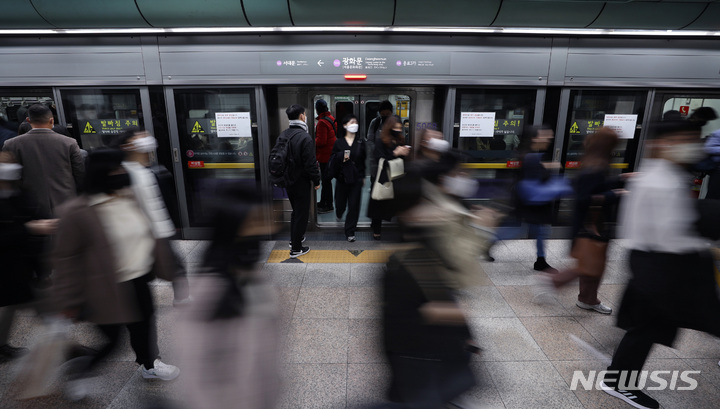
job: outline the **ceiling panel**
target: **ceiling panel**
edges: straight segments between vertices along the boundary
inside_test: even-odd
[[[470,0],[447,0],[443,1],[431,0],[397,0],[397,6],[394,26],[430,26],[463,27],[489,26],[495,17],[500,6],[501,0],[488,0],[484,1]]]
[[[668,2],[634,2],[620,4],[608,3],[596,21],[588,27],[593,28],[638,29],[680,29],[695,20],[705,8],[706,3]]]
[[[35,10],[29,0],[19,0],[5,5],[2,10],[2,18],[0,18],[0,28],[7,29],[27,29],[36,28],[45,29],[53,27],[45,21]]]
[[[691,30],[720,30],[720,2],[716,2],[710,4],[706,10],[702,13],[700,17],[688,26],[685,28]]]
[[[147,21],[154,27],[231,27],[248,25],[243,14],[241,1],[236,0],[136,0],[137,6]]]
[[[33,0],[32,2],[39,14],[52,24],[60,28],[119,28],[140,27],[145,28],[149,26],[142,17],[135,4],[134,0],[114,0],[110,1],[94,0]]]
[[[248,23],[252,26],[266,26],[270,27],[279,26],[292,26],[288,7],[287,0],[242,0],[242,4],[244,8]]]
[[[387,26],[392,25],[394,12],[394,1],[382,0],[343,1],[329,2],[324,0],[289,0],[292,20],[296,26],[321,26],[326,25],[343,26],[354,25]]]
[[[602,9],[604,3],[600,2],[536,1],[524,1],[504,0],[501,5],[500,11],[493,25],[497,27],[519,27],[584,28],[596,18]]]

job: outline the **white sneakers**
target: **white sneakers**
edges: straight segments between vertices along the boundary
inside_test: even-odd
[[[589,304],[581,302],[582,301],[577,301],[576,304],[578,307],[587,310],[593,310],[602,314],[611,314],[613,309],[601,303],[594,305]]]
[[[146,369],[143,364],[141,367],[142,377],[146,379],[159,379],[167,381],[172,380],[178,377],[180,372],[179,368],[172,365],[168,365],[164,363],[158,359],[153,362],[154,367],[150,369]]]

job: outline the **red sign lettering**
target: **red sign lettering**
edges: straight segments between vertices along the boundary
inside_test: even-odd
[[[204,162],[202,161],[188,161],[188,168],[204,168]]]

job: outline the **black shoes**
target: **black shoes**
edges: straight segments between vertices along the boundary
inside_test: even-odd
[[[306,254],[310,251],[309,247],[302,247],[301,249],[296,251],[292,250],[290,252],[290,258],[296,258]]]
[[[616,397],[637,408],[644,409],[658,409],[660,406],[658,402],[639,390],[622,390],[617,388],[617,381],[613,382],[603,381],[601,385],[602,389],[610,395]]]
[[[553,274],[558,272],[557,270],[553,268],[546,262],[545,257],[538,257],[536,262],[534,264],[534,270]]]
[[[317,207],[317,213],[320,214],[324,214],[332,212],[334,209],[333,205],[327,206],[322,205],[324,204],[318,203],[316,207]]]
[[[0,358],[7,360],[15,359],[20,357],[28,352],[28,348],[17,347],[13,347],[7,344],[0,346]]]

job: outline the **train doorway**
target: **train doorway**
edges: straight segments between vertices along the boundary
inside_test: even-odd
[[[407,144],[413,146],[418,131],[427,128],[441,129],[444,104],[447,92],[447,88],[417,87],[349,87],[327,86],[310,86],[306,87],[268,87],[267,94],[270,140],[269,146],[273,146],[277,137],[289,125],[284,109],[293,104],[300,104],[307,108],[309,132],[314,138],[319,116],[315,109],[315,102],[320,99],[325,99],[331,112],[338,122],[338,133],[342,135],[342,119],[349,114],[356,115],[359,123],[358,137],[367,138],[369,132],[376,130],[370,128],[373,120],[379,116],[378,110],[381,102],[385,100],[390,101],[393,107],[393,113],[401,118]],[[317,204],[323,194],[321,189],[316,192],[314,203],[311,209],[311,228],[343,230],[344,218],[337,219],[335,212],[318,213]],[[275,206],[275,222],[289,223],[291,208],[284,191],[274,187],[272,195],[274,203],[281,202],[281,206]],[[370,219],[366,217],[371,185],[370,163],[366,164],[365,185],[362,192],[360,216],[358,226],[362,228],[370,227]]]

